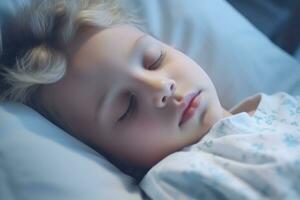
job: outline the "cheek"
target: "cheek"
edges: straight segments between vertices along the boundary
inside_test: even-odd
[[[165,110],[162,112],[157,111],[157,110],[152,111],[148,111],[151,109],[140,111],[139,115],[137,115],[135,119],[134,118],[128,127],[129,134],[132,134],[132,136],[138,139],[147,141],[158,141],[163,140],[166,138],[168,139],[170,135],[171,135],[177,131],[175,126],[174,124],[176,121],[176,115],[175,111],[170,108],[172,107],[168,108],[165,108],[170,110]]]
[[[160,141],[164,141],[166,136],[166,127],[162,121],[154,120],[149,120],[151,119],[143,121],[141,120],[136,120],[135,122],[131,124],[130,128],[127,129],[126,132],[127,137],[130,138],[130,143],[134,146],[140,149],[142,149],[141,148],[145,150],[149,148],[151,149],[154,146]]]
[[[162,127],[162,122],[158,122],[153,120],[147,120],[145,121],[136,121],[136,122],[132,124],[131,128],[128,130],[131,132],[129,133],[134,135],[134,137],[141,138],[150,138],[158,135],[162,130],[163,126]]]
[[[152,119],[148,118],[147,120],[133,120],[132,123],[125,128],[120,129],[123,133],[122,138],[119,138],[119,143],[118,147],[121,153],[126,158],[130,159],[135,162],[146,164],[150,164],[150,166],[158,161],[178,147],[179,142],[176,136],[176,130],[170,126],[167,120]]]
[[[145,122],[145,123],[137,125],[133,127],[127,132],[128,136],[126,139],[129,144],[131,150],[127,149],[131,152],[131,156],[135,157],[140,158],[145,161],[149,161],[156,160],[165,151],[164,149],[168,146],[166,142],[166,135],[160,124],[148,122]]]

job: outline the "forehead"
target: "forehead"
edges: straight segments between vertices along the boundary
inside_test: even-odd
[[[130,50],[134,48],[136,39],[145,33],[132,26],[128,25],[121,25],[108,28],[102,29],[90,28],[83,31],[76,37],[68,48],[69,62],[71,68],[80,70],[84,65],[86,69],[86,67],[90,65],[104,65],[108,62],[113,60],[115,62],[119,60],[123,62],[129,56]]]

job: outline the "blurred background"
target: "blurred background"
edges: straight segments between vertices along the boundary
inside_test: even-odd
[[[271,41],[287,52],[295,57],[300,60],[300,0],[226,0],[241,13],[253,24],[262,32],[269,37]]]
[[[225,0],[228,2],[242,14],[274,43],[287,52],[295,57],[300,61],[300,0]],[[13,12],[12,2],[8,0],[0,0],[0,24],[4,17],[11,12]]]

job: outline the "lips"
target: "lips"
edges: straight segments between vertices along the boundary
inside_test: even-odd
[[[194,115],[196,109],[199,105],[199,102],[195,101],[196,97],[202,92],[200,91],[196,91],[198,92],[193,92],[189,94],[184,97],[184,105],[180,120],[179,125],[180,126],[188,120]]]

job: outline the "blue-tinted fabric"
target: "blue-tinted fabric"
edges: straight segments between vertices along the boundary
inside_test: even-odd
[[[111,199],[128,199],[141,200],[142,198],[139,189],[134,183],[132,179],[122,173],[91,148],[74,138],[52,124],[40,115],[31,109],[21,104],[7,103],[2,103],[0,106],[0,199],[4,200],[88,200]]]
[[[285,199],[294,200],[300,198],[300,97],[293,97],[284,93],[279,93],[269,96],[264,94],[260,94],[261,100],[256,111],[253,116],[248,115],[245,111],[226,118],[216,123],[203,139],[196,144],[186,148],[179,152],[172,154],[152,168],[141,184],[143,189],[154,199],[170,199],[180,197],[179,199],[197,199],[260,200],[270,199],[275,200],[281,200]]]

